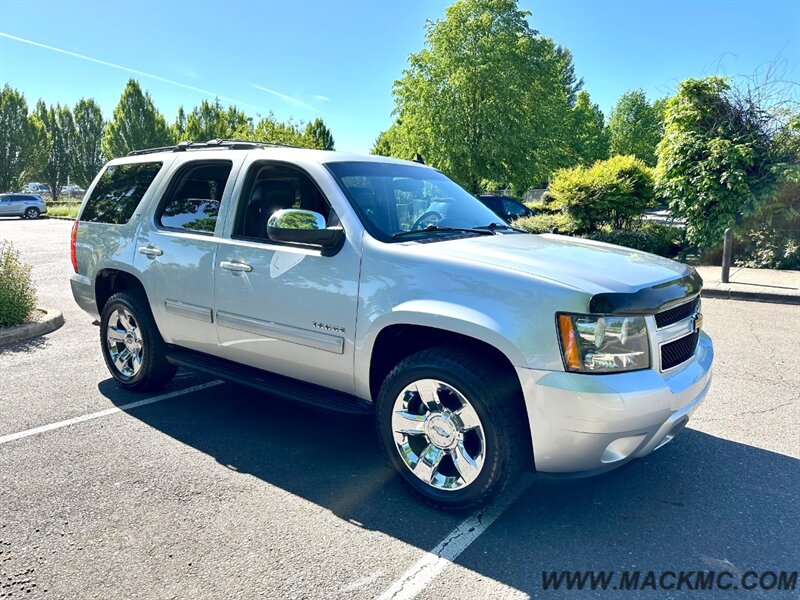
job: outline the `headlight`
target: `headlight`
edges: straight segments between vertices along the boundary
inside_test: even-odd
[[[641,316],[614,316],[558,314],[557,320],[562,351],[566,370],[590,373],[605,373],[636,370],[650,368],[649,344],[645,319]]]

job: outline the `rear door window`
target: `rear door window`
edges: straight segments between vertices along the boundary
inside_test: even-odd
[[[81,221],[115,224],[123,224],[129,221],[147,191],[162,167],[162,162],[144,162],[108,166],[101,176],[93,190],[80,217]]]
[[[161,227],[210,234],[214,233],[224,191],[232,168],[232,161],[204,161],[200,163],[193,163],[181,169],[175,177],[156,215],[156,221]]]

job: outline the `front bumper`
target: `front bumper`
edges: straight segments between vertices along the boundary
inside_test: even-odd
[[[516,368],[525,397],[533,445],[535,467],[540,472],[593,475],[615,468],[634,458],[644,456],[668,442],[684,425],[705,396],[710,386],[713,345],[707,334],[701,332],[694,358],[666,374],[653,369],[608,375],[592,375]]]

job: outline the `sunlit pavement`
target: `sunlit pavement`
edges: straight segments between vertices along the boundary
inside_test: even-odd
[[[102,411],[111,413],[0,443],[0,593],[15,597],[182,598],[369,598],[381,595],[467,518],[428,509],[407,495],[383,461],[370,419],[318,412],[183,371],[166,389],[146,396],[120,391],[110,380],[99,352],[97,329],[74,304],[69,292],[68,221],[0,219],[0,238],[12,239],[33,268],[42,305],[63,310],[67,323],[58,331],[38,340],[0,349],[0,438]],[[704,299],[705,327],[715,340],[717,357],[712,391],[684,432],[663,449],[604,478],[584,481],[533,481],[456,559],[415,589],[424,598],[560,597],[541,590],[541,570],[582,569],[797,570],[800,547],[800,306]],[[613,592],[560,592],[565,597],[614,597]],[[108,410],[175,392],[165,399],[121,411]],[[797,597],[773,592],[748,592],[745,597]],[[669,597],[696,597],[696,593],[675,591]]]

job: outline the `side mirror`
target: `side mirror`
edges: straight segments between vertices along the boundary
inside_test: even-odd
[[[344,240],[344,231],[339,227],[328,228],[324,217],[316,212],[299,209],[283,209],[277,211],[270,216],[267,225],[267,235],[270,240],[284,242],[318,245],[328,248],[335,247]]]

